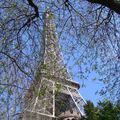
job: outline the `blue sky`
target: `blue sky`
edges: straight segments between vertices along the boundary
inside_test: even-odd
[[[95,81],[94,81],[90,79],[86,81],[85,80],[85,85],[87,86],[80,88],[80,92],[82,96],[83,96],[85,100],[90,100],[91,101],[96,105],[98,101],[102,100],[104,98],[97,93],[96,95],[96,91],[102,89],[102,83]]]

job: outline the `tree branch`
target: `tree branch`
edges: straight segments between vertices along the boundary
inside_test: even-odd
[[[109,8],[111,10],[112,10],[118,14],[120,14],[120,2],[117,0],[87,0],[88,2],[93,3],[99,4]]]
[[[26,26],[28,26],[29,27],[34,19],[39,17],[39,11],[37,5],[34,4],[33,0],[27,0],[29,4],[34,10],[35,13],[30,15],[29,16],[27,20],[22,26],[19,30],[17,34],[17,38],[18,40],[18,36],[22,29]]]
[[[34,8],[36,18],[37,17],[39,17],[39,13],[38,8],[34,3],[33,0],[27,0],[30,6]]]
[[[20,29],[19,31],[20,33],[21,29],[27,25],[28,26],[30,26],[31,23],[34,19],[39,17],[39,11],[37,5],[34,4],[33,0],[27,0],[30,6],[34,8],[34,10],[35,14],[31,14],[27,21],[26,21]]]
[[[29,90],[26,88],[20,87],[14,84],[12,84],[0,83],[0,86],[13,87],[24,90]]]
[[[8,54],[4,52],[0,51],[0,53],[6,56],[17,66],[20,71],[31,78],[31,77],[27,72],[23,70],[16,60],[16,59],[11,56]]]

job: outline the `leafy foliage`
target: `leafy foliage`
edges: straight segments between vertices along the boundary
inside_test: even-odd
[[[80,120],[119,120],[120,118],[120,113],[117,111],[120,110],[119,104],[118,106],[119,102],[118,100],[117,104],[114,104],[107,100],[108,101],[99,102],[97,106],[95,107],[92,102],[88,101],[85,107],[85,109],[86,117],[84,117]]]

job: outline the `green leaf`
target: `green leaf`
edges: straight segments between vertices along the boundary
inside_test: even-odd
[[[10,89],[9,91],[8,89],[8,94],[11,95],[13,95],[13,91]]]

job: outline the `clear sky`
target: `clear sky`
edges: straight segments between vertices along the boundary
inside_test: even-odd
[[[102,100],[103,98],[97,93],[96,95],[96,91],[102,89],[102,84],[100,82],[91,80],[90,78],[89,80],[85,81],[85,87],[80,88],[80,92],[82,96],[83,96],[85,100],[90,100],[91,101],[96,105],[98,101]]]

